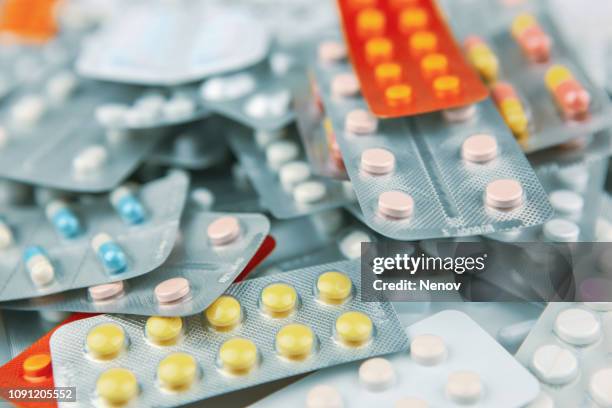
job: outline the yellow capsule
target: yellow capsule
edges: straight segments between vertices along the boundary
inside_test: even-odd
[[[246,374],[257,364],[257,347],[252,341],[242,338],[233,338],[224,342],[219,351],[219,360],[223,369],[234,374]]]
[[[352,288],[352,281],[346,274],[335,271],[330,271],[322,274],[318,277],[317,284],[318,297],[322,301],[329,304],[340,304],[347,300],[351,294]]]
[[[486,82],[495,82],[497,78],[499,69],[499,62],[495,54],[493,54],[487,47],[486,51],[472,52],[471,50],[468,54],[468,58],[470,62]]]
[[[87,350],[94,358],[107,360],[109,359],[113,359],[124,349],[126,341],[125,333],[122,327],[114,323],[106,323],[95,326],[88,332],[86,340],[86,346]]]
[[[231,330],[240,323],[242,315],[240,303],[233,297],[225,295],[220,297],[206,309],[205,314],[207,320],[211,326],[220,331],[227,331]]]
[[[161,385],[165,388],[176,391],[181,390],[185,390],[191,387],[195,380],[197,375],[197,364],[195,358],[189,354],[177,352],[169,355],[160,362],[157,369],[157,377]]]
[[[528,119],[521,103],[518,99],[512,98],[507,98],[501,102],[499,107],[504,120],[515,136],[520,137],[525,137],[528,133]]]
[[[570,79],[573,79],[573,75],[570,70],[566,67],[562,65],[557,64],[552,66],[546,71],[545,78],[545,82],[547,89],[552,92],[563,82]]]
[[[537,25],[537,21],[533,15],[529,14],[521,14],[514,19],[511,26],[511,31],[513,36],[517,37],[526,29]]]
[[[296,290],[290,285],[283,283],[277,283],[266,286],[262,291],[261,296],[261,305],[264,311],[270,316],[279,318],[287,316],[289,314],[295,309],[298,299]]]
[[[130,370],[122,368],[111,368],[102,373],[98,378],[96,384],[96,393],[107,405],[114,406],[119,406],[127,404],[137,396],[139,389],[137,380],[135,376]]]
[[[311,354],[314,344],[315,337],[312,330],[308,326],[301,324],[289,324],[280,329],[276,336],[276,349],[278,353],[284,357],[291,359],[305,359]]]
[[[168,317],[152,316],[147,319],[145,330],[146,336],[150,341],[159,345],[170,345],[175,343],[180,336],[183,324],[181,317]]]
[[[359,346],[368,342],[371,338],[373,330],[373,324],[370,318],[364,313],[352,311],[354,312],[347,312],[338,317],[335,326],[337,339],[346,345],[353,346]]]

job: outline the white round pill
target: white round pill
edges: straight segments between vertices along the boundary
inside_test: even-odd
[[[476,134],[465,139],[462,145],[461,155],[464,160],[476,163],[482,163],[490,161],[498,155],[498,147],[496,139],[492,136],[488,134]]]
[[[293,191],[293,198],[297,203],[304,204],[310,204],[319,201],[325,197],[327,190],[325,184],[319,181],[307,181],[296,185]]]
[[[412,215],[414,208],[414,201],[411,195],[403,192],[393,190],[395,191],[386,191],[380,194],[378,200],[378,211],[380,215],[393,219],[401,219],[410,217]]]
[[[560,168],[556,174],[558,179],[562,183],[567,187],[571,189],[579,192],[584,191],[587,185],[589,179],[589,175],[588,168],[583,164]]]
[[[612,302],[586,302],[583,304],[593,310],[598,311],[604,312],[607,311],[612,311]]]
[[[481,397],[483,391],[483,387],[480,376],[477,373],[469,371],[456,371],[449,375],[446,386],[446,395],[453,401],[460,404],[472,404],[478,401]]]
[[[371,242],[372,240],[370,236],[365,232],[360,230],[356,230],[351,232],[343,237],[339,244],[340,250],[344,257],[348,259],[358,259],[361,255],[361,246],[362,242]]]
[[[358,135],[364,135],[373,133],[377,130],[378,126],[378,121],[376,117],[367,110],[360,109],[356,109],[351,111],[346,115],[345,120],[345,130],[350,133]]]
[[[362,386],[371,391],[383,391],[389,388],[394,384],[396,376],[395,371],[391,363],[386,358],[372,358],[362,363],[359,369],[359,380]]]
[[[73,169],[78,173],[86,173],[96,171],[102,168],[105,164],[108,158],[108,153],[106,147],[99,145],[94,145],[88,147],[77,154],[77,155],[73,160]]]
[[[46,285],[53,281],[54,277],[54,270],[53,266],[49,261],[40,259],[32,263],[29,269],[30,275],[32,281],[37,287],[41,287]]]
[[[125,121],[125,117],[129,109],[128,106],[120,104],[105,104],[97,107],[95,111],[95,117],[98,123],[104,127],[109,127],[109,128],[122,126]]]
[[[580,234],[580,228],[574,222],[563,219],[553,219],[545,223],[543,229],[543,234],[546,241],[553,242],[577,242]]]
[[[490,182],[487,186],[485,192],[485,202],[490,207],[502,210],[510,210],[520,206],[523,202],[524,198],[524,194],[522,186],[519,181],[512,179],[500,179]]]
[[[215,197],[214,193],[210,190],[204,187],[200,187],[193,190],[190,195],[191,201],[198,206],[199,209],[203,211],[210,211],[213,206],[215,202]]]
[[[392,172],[395,166],[395,157],[393,153],[385,149],[379,148],[370,148],[363,151],[361,155],[361,162],[360,166],[363,171],[373,175],[384,175]]]
[[[475,105],[468,105],[468,106],[451,109],[447,109],[442,111],[443,116],[446,121],[453,123],[464,122],[472,118],[476,113],[476,109]]]
[[[9,140],[9,138],[6,130],[4,127],[0,127],[0,149],[1,149],[7,145]]]
[[[75,91],[77,87],[78,80],[75,74],[69,71],[64,71],[55,75],[46,82],[46,94],[53,102],[62,102],[68,99]]]
[[[265,153],[267,162],[270,168],[274,170],[278,170],[285,163],[295,160],[299,154],[299,148],[295,142],[287,140],[281,140],[272,143],[267,146]]]
[[[576,214],[582,212],[584,204],[583,198],[578,194],[573,191],[569,190],[556,190],[549,195],[549,200],[553,209],[557,212],[561,214],[570,214],[568,215]]]
[[[553,344],[549,344],[538,347],[532,356],[531,367],[533,371],[540,380],[551,385],[563,385],[573,380],[578,373],[578,363],[576,358],[572,352],[566,349]]]
[[[311,168],[306,162],[302,161],[295,161],[284,164],[280,167],[279,174],[279,178],[282,185],[286,192],[291,192],[296,185],[305,181],[310,178],[311,174]]]
[[[429,404],[425,401],[421,399],[414,397],[407,397],[396,401],[394,405],[394,408],[428,408]]]
[[[357,95],[360,89],[359,83],[357,79],[354,74],[350,73],[343,73],[335,75],[332,79],[331,88],[333,96],[340,97],[348,97]]]
[[[251,97],[245,102],[244,109],[245,113],[249,116],[253,118],[262,118],[270,116],[270,109],[269,104],[270,102],[267,95],[260,94],[256,94]]]
[[[423,334],[415,337],[410,344],[410,355],[413,361],[421,365],[427,366],[431,366],[439,364],[445,360],[447,355],[447,348],[442,338],[438,336],[430,334]]]
[[[554,402],[550,395],[543,391],[540,391],[540,392],[537,398],[530,403],[528,404],[526,408],[554,408]]]
[[[269,144],[274,141],[278,140],[285,136],[286,131],[285,127],[280,129],[272,130],[267,130],[257,129],[254,134],[255,140],[257,144],[260,148],[265,148]]]
[[[190,98],[183,96],[175,96],[170,99],[163,105],[162,110],[164,117],[170,120],[179,120],[190,117],[194,113],[195,109],[195,102]]]
[[[347,54],[347,50],[345,46],[341,41],[330,41],[321,42],[318,46],[318,58],[321,62],[326,63],[334,63],[346,58]]]
[[[587,345],[593,343],[600,337],[601,331],[601,326],[598,320],[594,314],[585,310],[577,308],[572,308],[561,311],[556,317],[554,325],[554,331],[559,338],[572,345],[581,346]]]
[[[14,104],[11,109],[11,118],[17,123],[23,125],[33,125],[37,123],[45,113],[47,107],[43,98],[37,95],[31,95],[23,97]]]
[[[591,378],[589,384],[589,393],[592,399],[602,408],[612,408],[612,368],[604,368],[597,371]]]
[[[343,408],[344,405],[340,394],[336,388],[326,385],[317,385],[308,392],[306,400],[306,408]]]
[[[202,99],[210,101],[217,101],[221,100],[225,98],[225,83],[224,79],[220,78],[212,78],[202,83],[200,87],[200,95]]]

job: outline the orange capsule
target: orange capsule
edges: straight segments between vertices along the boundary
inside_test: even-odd
[[[437,53],[432,53],[425,56],[421,61],[421,69],[425,77],[430,78],[442,75],[447,73],[448,69],[448,61],[447,57],[443,54]]]
[[[385,95],[387,103],[391,106],[396,106],[410,103],[412,99],[412,89],[409,85],[405,84],[397,84],[388,87],[385,91]]]
[[[437,78],[433,81],[433,88],[438,98],[446,98],[458,95],[460,91],[460,80],[457,76],[453,75],[444,75]]]
[[[396,63],[391,62],[387,63],[383,63],[376,66],[375,71],[375,76],[378,83],[382,85],[388,85],[393,83],[397,83],[401,78],[402,69],[400,65]]]
[[[365,45],[366,57],[370,63],[374,63],[373,64],[388,60],[392,57],[393,51],[393,44],[388,38],[384,37],[376,37],[368,40]]]
[[[438,39],[435,33],[428,31],[418,31],[411,35],[409,40],[410,48],[413,54],[417,55],[421,55],[435,51],[438,45]]]
[[[399,20],[399,27],[400,31],[406,33],[425,28],[429,22],[429,16],[427,12],[424,8],[420,7],[411,7],[403,9],[400,13]]]
[[[357,28],[359,32],[362,36],[369,36],[380,35],[384,30],[386,22],[385,16],[379,9],[373,8],[366,8],[358,13],[357,18]]]

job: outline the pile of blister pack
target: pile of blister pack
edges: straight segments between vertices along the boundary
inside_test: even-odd
[[[606,75],[612,72],[610,6],[553,0],[5,0],[0,2],[0,365],[0,402],[21,407],[286,407],[329,408],[385,406],[399,408],[452,407],[612,407],[612,300],[574,303],[522,297],[532,284],[512,279],[513,302],[472,302],[466,297],[399,302],[365,297],[363,290],[362,244],[401,243],[403,250],[438,257],[439,243],[567,243],[612,241],[612,201],[606,189],[612,118]],[[604,251],[592,267],[612,277],[612,256]],[[496,257],[498,269],[516,265],[516,258]],[[606,290],[593,281],[581,291]]]

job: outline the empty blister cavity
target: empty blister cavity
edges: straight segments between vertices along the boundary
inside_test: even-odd
[[[407,343],[394,311],[388,303],[364,302],[354,299],[341,304],[322,304],[317,301],[312,290],[319,276],[328,271],[340,271],[358,286],[360,278],[359,264],[355,262],[340,262],[283,273],[281,281],[275,276],[252,279],[233,285],[203,313],[183,318],[105,315],[83,320],[83,324],[67,325],[55,332],[50,343],[55,366],[54,380],[58,387],[77,383],[89,395],[95,395],[96,381],[118,363],[138,379],[141,392],[128,398],[138,405],[174,406],[178,403],[187,403],[321,368],[334,364],[362,359],[405,349]],[[293,287],[301,303],[291,314],[272,317],[260,309],[261,293],[272,285],[281,283]],[[191,356],[197,361],[197,373],[193,373],[194,367],[183,358],[190,370],[186,381],[176,381],[174,393],[163,392],[174,382],[169,379],[161,379],[159,373],[160,361],[167,357],[169,351]],[[102,335],[95,348],[85,340],[95,330]],[[77,367],[74,375],[65,375],[64,367]],[[201,377],[197,387],[190,386]],[[169,383],[159,389],[160,382]]]

